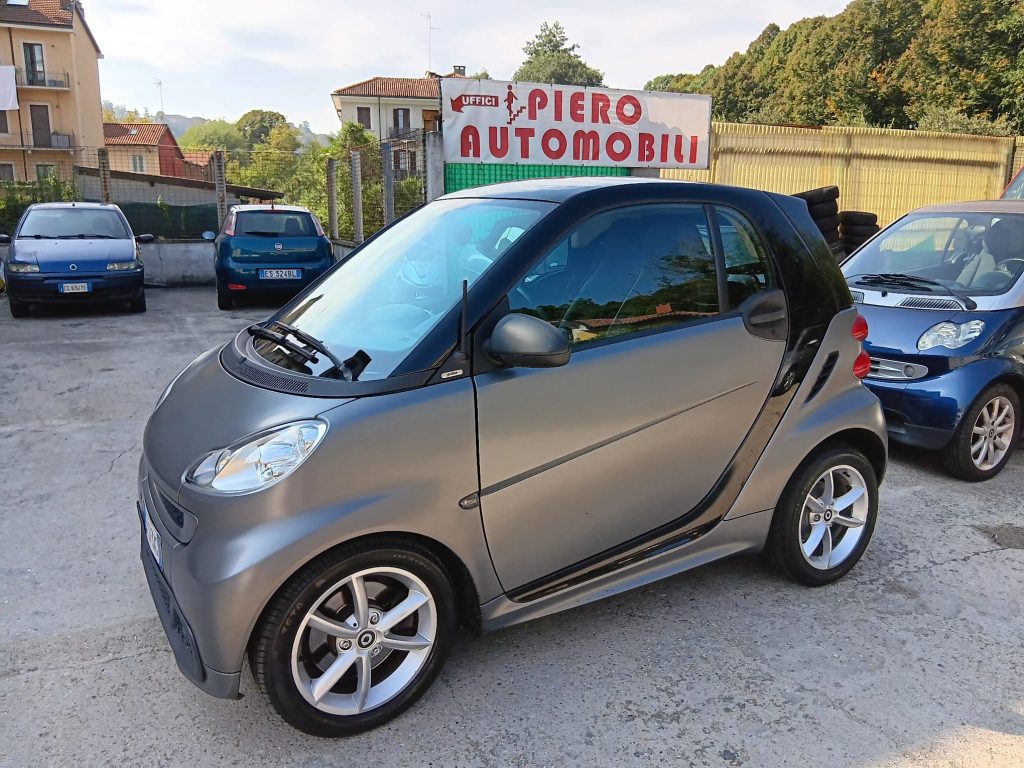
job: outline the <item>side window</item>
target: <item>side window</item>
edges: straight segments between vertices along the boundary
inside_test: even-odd
[[[708,222],[701,205],[645,205],[620,209],[595,216],[576,227],[572,233],[541,258],[509,296],[513,310],[537,316],[561,328],[576,347],[604,339],[673,326],[716,315],[719,311],[716,268],[708,233]]]
[[[752,224],[742,215],[732,209],[717,206],[715,212],[723,249],[729,305],[733,310],[750,296],[775,285],[774,276],[764,247]]]

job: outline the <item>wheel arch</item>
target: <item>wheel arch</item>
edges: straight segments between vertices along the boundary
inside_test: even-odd
[[[860,428],[851,428],[834,433],[817,444],[808,452],[794,471],[794,475],[804,466],[823,451],[838,445],[849,445],[861,451],[867,458],[875,472],[877,482],[881,484],[885,473],[887,462],[887,447],[884,441],[873,431]]]

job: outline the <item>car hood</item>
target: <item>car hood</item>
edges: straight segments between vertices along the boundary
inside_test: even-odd
[[[177,489],[184,474],[198,458],[212,451],[226,447],[252,434],[277,425],[314,417],[349,400],[292,395],[264,389],[245,383],[228,373],[221,364],[219,354],[221,346],[206,352],[194,361],[175,378],[150,418],[145,430],[143,446],[150,468],[167,487]]]
[[[868,335],[865,346],[871,354],[884,357],[888,355],[905,356],[909,354],[918,355],[917,343],[924,332],[938,323],[949,320],[960,322],[959,315],[964,314],[961,310],[930,310],[863,304],[857,304],[857,310],[868,322]]]
[[[130,261],[136,256],[136,241],[129,239],[26,239],[17,239],[13,249],[19,261],[36,261],[41,272],[96,271],[105,271],[108,263]]]

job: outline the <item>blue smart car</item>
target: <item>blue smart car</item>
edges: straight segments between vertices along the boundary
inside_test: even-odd
[[[255,294],[274,294],[289,298],[317,278],[334,264],[332,245],[316,217],[307,208],[281,205],[239,205],[232,208],[225,220],[220,233],[206,232],[204,238],[214,240],[218,307],[223,310],[232,310],[238,297]]]
[[[932,206],[914,211],[877,234],[843,263],[843,272],[870,330],[865,346],[871,357],[871,370],[865,381],[882,402],[892,440],[943,452],[948,471],[966,480],[985,480],[999,473],[1009,460],[1021,433],[1024,390],[1024,201],[1000,200]]]
[[[144,269],[137,242],[152,242],[153,235],[134,236],[127,220],[117,205],[94,203],[72,202],[30,205],[21,218],[12,237],[0,234],[0,243],[10,243],[10,250],[4,268],[4,278],[8,286],[10,312],[14,318],[27,317],[31,304],[82,301],[127,301],[134,312],[145,312]]]

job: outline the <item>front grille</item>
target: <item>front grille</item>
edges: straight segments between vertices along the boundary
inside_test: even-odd
[[[944,299],[921,297],[908,297],[898,304],[902,307],[920,309],[951,310],[959,310],[963,308],[959,302],[951,299]]]
[[[871,365],[868,378],[887,380],[915,380],[925,377],[928,373],[928,368],[922,365],[893,360],[871,357]]]
[[[260,368],[244,363],[237,368],[239,374],[245,379],[262,387],[295,394],[303,394],[309,389],[306,382],[276,375],[265,371]]]

